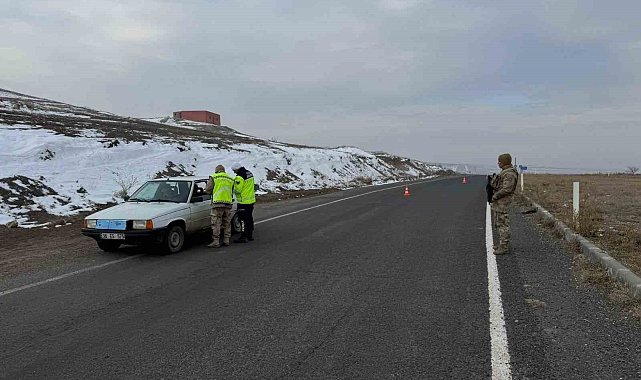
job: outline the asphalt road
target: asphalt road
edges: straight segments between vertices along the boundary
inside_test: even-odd
[[[382,188],[370,188],[256,207],[256,241],[212,251],[197,241],[180,254],[165,256],[149,252],[129,260],[0,297],[0,378],[19,378],[289,378],[449,378],[478,379],[492,377],[484,189],[483,177],[475,177],[465,186],[456,177],[410,186],[411,197],[404,197],[402,187],[365,194]],[[514,215],[514,254],[497,257],[513,378],[641,378],[640,325],[620,317],[595,290],[576,287],[571,276],[570,258],[558,243],[520,215]],[[139,251],[126,251],[104,257],[107,262]],[[526,299],[538,299],[546,304],[534,308]],[[354,198],[299,212],[295,212],[350,197]]]

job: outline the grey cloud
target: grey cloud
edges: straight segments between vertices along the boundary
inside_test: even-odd
[[[181,108],[208,108],[222,114],[224,124],[255,135],[317,145],[355,145],[374,150],[385,150],[427,160],[494,164],[495,153],[509,149],[540,165],[604,167],[619,168],[632,163],[641,163],[641,157],[631,141],[640,137],[638,105],[641,56],[641,36],[636,19],[641,7],[637,2],[515,1],[484,2],[468,1],[279,1],[77,1],[6,1],[8,10],[0,18],[0,28],[9,31],[0,35],[0,87],[134,116],[157,116]],[[610,157],[607,163],[593,153]]]

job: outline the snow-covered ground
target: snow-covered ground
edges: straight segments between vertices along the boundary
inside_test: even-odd
[[[17,105],[11,102],[10,92],[0,91],[0,115],[5,111],[5,121],[0,117],[0,224],[15,220],[25,226],[34,223],[34,211],[41,211],[55,215],[70,215],[83,210],[91,210],[98,204],[121,201],[115,194],[128,184],[134,183],[132,190],[146,180],[169,173],[179,173],[206,177],[212,173],[216,165],[223,164],[228,168],[237,161],[253,172],[262,190],[270,192],[325,188],[346,188],[430,176],[442,171],[441,167],[381,153],[373,154],[354,147],[329,148],[303,147],[259,139],[226,128],[214,139],[190,138],[189,131],[204,130],[215,127],[202,123],[187,122],[167,117],[146,120],[146,129],[153,122],[161,128],[170,127],[183,130],[180,138],[160,133],[142,138],[114,138],[112,129],[105,129],[104,124],[88,127],[85,121],[71,133],[62,133],[56,128],[47,127],[47,121],[24,123],[7,122],[9,111],[24,114],[25,110],[37,108],[39,114],[50,112],[58,118],[68,116],[76,121],[99,112],[72,106],[66,108],[55,102],[55,110],[49,109],[44,102],[37,104]],[[13,95],[20,101],[36,99]]]

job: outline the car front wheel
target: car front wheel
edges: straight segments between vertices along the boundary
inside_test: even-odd
[[[167,231],[165,235],[163,243],[163,247],[167,253],[176,253],[180,251],[184,243],[185,235],[184,229],[178,225],[172,225]]]

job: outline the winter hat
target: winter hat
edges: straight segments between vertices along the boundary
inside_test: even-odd
[[[217,165],[215,169],[215,171],[216,173],[225,172],[225,169],[223,165]]]
[[[236,162],[231,165],[231,170],[235,172],[239,169],[241,168],[241,167],[240,163]]]
[[[503,153],[505,154],[501,154],[498,158],[498,162],[502,163],[504,165],[511,165],[512,161],[512,158],[510,154],[508,153]]]

